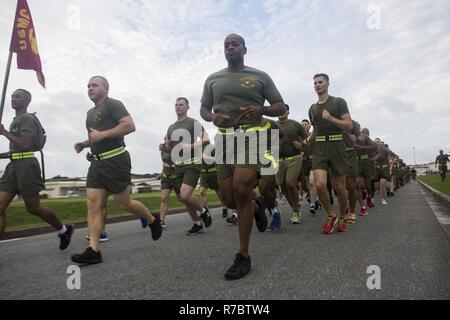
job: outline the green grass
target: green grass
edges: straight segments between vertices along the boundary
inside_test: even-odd
[[[419,180],[423,182],[437,190],[449,196],[450,196],[450,176],[447,172],[447,177],[445,182],[441,182],[440,180],[440,176],[438,175],[426,176],[422,176],[418,177]]]
[[[85,221],[87,216],[86,202],[86,198],[68,198],[64,199],[55,199],[41,200],[42,206],[52,209],[60,220],[64,223],[70,222]],[[38,218],[28,213],[25,208],[23,201],[14,201],[8,208],[6,212],[6,231],[10,231],[18,229],[48,225]],[[133,199],[141,201],[145,205],[153,212],[159,211],[160,203],[160,192],[151,192],[153,193],[133,194]],[[128,213],[122,211],[117,208],[111,196],[107,204],[108,217],[128,215]],[[169,209],[184,208],[183,204],[179,202],[175,195],[172,192],[169,202]],[[208,191],[207,200],[210,205],[220,203],[214,191]],[[194,195],[198,197],[198,191],[194,191]]]

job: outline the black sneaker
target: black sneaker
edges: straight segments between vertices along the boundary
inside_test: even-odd
[[[316,214],[316,210],[314,205],[311,205],[310,210],[309,211],[311,215],[315,215]]]
[[[257,198],[256,197],[255,201],[257,205],[254,216],[257,228],[259,232],[265,232],[267,228],[268,224],[268,220],[266,215],[265,212],[266,207],[264,201],[264,200],[261,196]]]
[[[154,222],[150,224],[150,222],[148,225],[151,231],[152,235],[152,239],[155,241],[159,239],[161,237],[162,233],[162,227],[160,218],[159,214],[153,214],[153,215],[155,218]]]
[[[196,224],[198,223],[194,223],[193,227],[185,233],[188,235],[191,235],[198,234],[203,231],[203,226],[201,225]]]
[[[245,257],[240,254],[236,254],[236,256],[235,260],[233,264],[227,271],[225,275],[225,278],[229,280],[236,280],[244,277],[250,272],[251,268],[251,263],[250,256],[246,257]]]
[[[321,209],[321,206],[320,201],[316,201],[314,205],[315,212],[316,211],[317,211]]]
[[[76,263],[81,264],[97,264],[102,262],[102,258],[101,253],[100,251],[96,252],[90,247],[89,247],[81,254],[76,254],[72,255],[71,260]]]
[[[74,231],[74,225],[70,224],[66,225],[65,224],[67,231],[63,234],[58,236],[60,239],[60,244],[59,249],[62,250],[66,249],[69,245],[71,240],[72,235]]]
[[[205,212],[203,213],[201,213],[201,217],[206,228],[209,228],[211,226],[212,222],[212,218],[209,212],[209,209],[205,207]]]
[[[223,218],[227,218],[228,216],[228,209],[226,208],[222,208],[222,216]]]

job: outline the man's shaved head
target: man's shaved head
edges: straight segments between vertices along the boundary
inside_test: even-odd
[[[229,34],[225,39],[225,41],[230,38],[232,38],[236,39],[241,42],[242,46],[245,47],[245,39],[241,36],[237,34]]]
[[[24,89],[17,89],[17,91],[19,91],[23,93],[28,104],[31,102],[32,96],[30,92]]]
[[[102,80],[103,83],[107,91],[108,89],[109,91],[109,83],[107,79],[105,77],[101,76],[94,76],[90,78],[92,79],[97,78]]]

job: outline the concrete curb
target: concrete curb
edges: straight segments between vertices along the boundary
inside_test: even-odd
[[[50,226],[43,226],[39,227],[36,227],[21,229],[10,231],[5,232],[1,240],[9,240],[11,239],[28,237],[42,234],[51,233],[55,233],[55,229]],[[134,220],[140,220],[131,214],[121,216],[107,218],[106,224],[110,224],[124,222]],[[173,209],[168,211],[168,215],[177,214],[182,213],[187,211],[184,207],[179,209]],[[87,227],[87,221],[71,222],[77,228],[75,229]],[[211,209],[221,207],[221,205],[212,205],[208,207]],[[154,213],[160,213],[158,212],[151,212]]]
[[[440,200],[448,206],[450,207],[450,197],[443,193],[437,190],[425,183],[417,179],[418,182],[423,186],[429,190],[438,197],[439,197]]]

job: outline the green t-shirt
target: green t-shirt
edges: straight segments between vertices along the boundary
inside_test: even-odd
[[[376,162],[376,165],[380,166],[381,165],[388,165],[388,162],[390,154],[390,150],[384,147],[382,147],[380,151],[379,149],[380,156]]]
[[[193,144],[198,141],[201,136],[204,129],[200,122],[192,118],[188,117],[180,121],[177,121],[170,126],[167,131],[167,136],[171,143],[173,148],[180,143],[187,144]],[[194,150],[185,156],[182,150],[179,152],[180,160],[186,161],[191,159],[195,156],[194,153],[198,154],[199,157],[203,151],[200,147],[199,150]]]
[[[278,124],[282,129],[285,135],[284,143],[282,145],[280,151],[280,157],[285,157],[283,158],[295,156],[301,154],[301,150],[297,149],[294,144],[294,141],[298,141],[300,137],[302,139],[306,138],[306,133],[304,128],[301,123],[294,120],[289,119],[284,122],[277,121]]]
[[[436,161],[438,161],[438,164],[441,165],[446,165],[449,160],[449,159],[448,155],[444,154],[443,155],[439,155],[437,156]]]
[[[373,148],[371,149],[357,149],[357,152],[358,156],[367,155],[371,158],[371,157],[375,156],[376,152],[376,150],[374,142],[368,136],[364,136],[364,141],[362,142],[358,140],[359,145],[362,146],[373,146]]]
[[[270,128],[267,135],[267,150],[271,152],[272,155],[278,159],[280,156],[280,152],[281,145],[286,137],[284,131],[279,125],[277,121],[267,118],[263,118],[263,125],[265,125],[267,120],[270,124]],[[274,130],[278,130],[278,141],[274,141],[276,145],[272,145],[272,135],[274,132]]]
[[[171,157],[171,152],[163,151],[161,151],[161,156],[162,162],[170,165],[174,165],[173,164]],[[167,168],[163,166],[163,172],[161,173],[168,175],[166,176],[172,175],[175,173],[175,169],[173,168]]]
[[[341,98],[329,96],[326,102],[322,104],[317,103],[312,105],[309,110],[309,117],[312,125],[314,126],[317,136],[324,135],[335,134],[339,134],[344,131],[332,123],[322,118],[322,114],[323,110],[327,110],[333,117],[340,119],[344,114],[349,113],[346,101]]]
[[[33,115],[29,113],[25,113],[15,117],[12,122],[9,129],[10,133],[16,136],[20,136],[20,133],[24,131],[31,133],[33,137],[32,139],[33,143],[33,146],[26,148],[20,148],[16,146],[10,141],[9,148],[11,152],[24,152],[35,151],[39,150],[37,143],[38,135],[40,131],[40,127]]]
[[[263,106],[266,99],[270,103],[282,98],[270,76],[262,71],[247,66],[239,72],[233,72],[226,68],[211,75],[206,79],[201,100],[202,105],[212,109],[216,113],[222,113],[230,116],[230,120],[223,124],[223,127],[231,127],[235,125],[246,124],[250,124],[261,125],[261,119],[251,120],[243,118],[239,119],[243,112],[239,108],[251,106]]]
[[[305,145],[304,144],[303,151],[303,157],[304,159],[308,158],[312,156],[312,142],[309,143]],[[306,160],[308,161],[312,160],[310,159],[311,160]]]
[[[92,131],[91,128],[101,131],[109,130],[116,127],[121,119],[130,115],[126,109],[122,102],[108,97],[101,105],[91,108],[87,113],[86,126],[88,134]],[[91,143],[91,152],[94,154],[99,154],[116,149],[120,147],[125,146],[124,137],[117,137],[104,139],[98,142]]]

